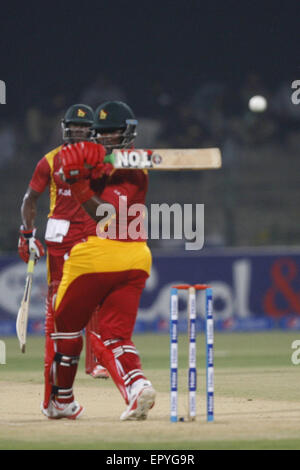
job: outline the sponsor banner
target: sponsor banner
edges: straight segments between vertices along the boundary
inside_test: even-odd
[[[275,329],[300,329],[300,250],[267,248],[258,250],[251,249],[235,249],[202,251],[199,255],[191,257],[188,253],[181,256],[154,256],[153,270],[151,276],[148,280],[142,298],[139,314],[139,321],[137,325],[137,331],[156,331],[167,332],[169,327],[169,306],[171,285],[187,283],[191,284],[206,283],[212,287],[213,295],[213,306],[214,326],[216,331],[258,331]],[[179,290],[179,312],[178,329],[179,333],[187,331],[187,292]],[[204,331],[205,323],[205,292],[200,290],[197,294],[196,306],[197,310],[197,331]]]
[[[214,323],[216,331],[255,331],[268,330],[276,328],[296,330],[300,330],[300,250],[265,250],[260,251],[248,250],[226,250],[204,251],[194,257],[186,253],[181,256],[165,256],[153,255],[153,268],[142,297],[135,332],[158,332],[165,333],[169,331],[170,289],[172,285],[187,283],[191,284],[206,283],[212,286]],[[0,336],[14,335],[16,315],[23,295],[26,273],[26,265],[16,256],[0,256]],[[45,301],[47,291],[46,272],[46,262],[41,260],[36,266],[33,281],[28,330],[28,334],[43,334]],[[178,333],[187,331],[187,292],[179,290],[179,308]],[[197,319],[197,330],[204,330],[205,308],[205,291],[198,291],[196,297]]]

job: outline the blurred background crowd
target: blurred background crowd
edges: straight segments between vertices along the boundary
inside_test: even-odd
[[[43,155],[61,143],[61,131],[60,122],[67,108],[74,103],[84,103],[96,108],[103,100],[124,100],[134,109],[139,122],[136,147],[149,148],[195,148],[220,147],[223,159],[222,170],[199,172],[152,172],[147,203],[183,203],[205,204],[205,247],[232,246],[292,245],[300,244],[300,226],[298,220],[300,168],[300,105],[293,104],[291,83],[282,83],[270,90],[258,74],[249,73],[238,87],[231,87],[225,82],[212,81],[201,83],[196,88],[174,96],[157,80],[144,96],[123,90],[121,85],[110,81],[102,75],[75,96],[56,92],[45,101],[28,107],[18,119],[1,119],[0,124],[0,185],[2,189],[1,207],[2,225],[0,244],[2,252],[15,251],[20,223],[20,206],[29,181],[36,164]],[[48,210],[48,194],[41,198],[37,223],[42,238]],[[253,112],[248,108],[249,99],[255,95],[264,95],[268,105],[264,112]],[[149,240],[151,247],[165,250],[180,249],[182,243],[178,241],[169,242]]]

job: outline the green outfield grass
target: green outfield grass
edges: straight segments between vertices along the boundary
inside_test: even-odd
[[[134,341],[141,355],[144,369],[158,391],[157,403],[146,422],[119,423],[119,413],[124,407],[112,381],[94,380],[84,373],[84,354],[82,355],[74,389],[87,409],[83,419],[75,422],[65,420],[55,421],[45,419],[38,410],[43,391],[43,358],[44,340],[40,337],[28,337],[26,354],[21,354],[16,338],[1,338],[6,343],[6,364],[0,366],[0,449],[149,449],[153,450],[164,449],[300,449],[300,393],[299,380],[300,366],[293,365],[291,361],[293,340],[300,339],[300,333],[271,332],[267,333],[240,334],[220,333],[215,335],[215,406],[216,418],[214,423],[205,423],[205,343],[203,334],[198,337],[198,361],[199,414],[195,423],[170,424],[168,395],[169,385],[169,335],[136,335]],[[187,339],[185,335],[179,337],[180,359],[179,387],[181,391],[180,412],[184,415],[186,411],[186,396],[187,388],[186,371],[188,359],[188,348]],[[111,400],[111,414],[107,410],[107,403]]]

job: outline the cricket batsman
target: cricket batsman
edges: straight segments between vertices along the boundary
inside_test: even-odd
[[[125,149],[133,147],[134,140],[136,136],[137,121],[133,112],[129,106],[122,102],[114,102],[105,102],[98,107],[95,113],[94,123],[92,127],[94,140],[104,146],[107,154],[111,153],[113,149],[123,148]],[[103,366],[98,364],[92,348],[89,334],[91,331],[98,332],[99,324],[99,319],[100,309],[97,308],[86,328],[86,352],[85,361],[86,373],[90,373],[95,379],[99,375],[103,374]],[[103,186],[108,177],[104,175],[101,179],[101,182],[96,183]]]
[[[95,126],[97,141],[105,138],[104,145],[90,142],[77,143],[61,150],[62,167],[65,180],[69,183],[72,193],[90,217],[90,222],[86,228],[87,236],[86,241],[76,244],[71,250],[69,257],[64,263],[62,279],[57,293],[54,316],[55,328],[51,336],[54,341],[56,354],[53,359],[53,394],[47,407],[42,406],[42,412],[50,419],[66,418],[75,419],[82,414],[83,408],[75,399],[73,392],[73,385],[83,344],[82,331],[88,324],[95,309],[99,305],[98,325],[97,332],[91,331],[90,336],[91,345],[98,360],[108,371],[122,396],[127,406],[119,419],[124,420],[146,420],[149,411],[154,405],[156,393],[150,381],[145,377],[138,352],[132,340],[132,336],[136,320],[140,298],[151,269],[151,254],[146,242],[146,237],[142,233],[133,239],[128,230],[128,225],[134,217],[128,215],[128,221],[120,216],[120,202],[126,201],[129,209],[135,203],[144,204],[148,185],[148,174],[142,170],[112,170],[104,162],[107,148],[123,147],[133,143],[137,123],[131,110],[124,102],[106,102],[96,109]],[[109,220],[104,214],[108,205],[114,209],[114,214]],[[114,224],[116,231],[109,231]],[[112,127],[110,117],[115,119]],[[101,132],[98,126],[101,120]],[[109,177],[104,176],[109,171]]]
[[[71,193],[70,186],[59,177],[59,169],[61,168],[60,155],[61,150],[66,146],[77,142],[90,140],[92,132],[91,127],[94,121],[94,113],[91,107],[81,104],[75,104],[67,110],[62,121],[62,132],[63,144],[46,154],[37,164],[22,203],[21,214],[23,224],[20,229],[18,248],[20,257],[27,263],[29,258],[29,253],[32,248],[35,252],[37,260],[45,254],[44,246],[36,237],[36,230],[34,223],[37,210],[37,201],[46,188],[49,187],[50,209],[45,236],[45,240],[47,248],[47,272],[48,290],[46,302],[45,331],[45,363],[44,367],[45,381],[44,403],[46,407],[51,395],[50,370],[54,353],[54,344],[50,334],[54,332],[53,313],[53,304],[55,295],[62,276],[62,267],[68,253],[75,244],[85,239],[85,228],[91,220]]]

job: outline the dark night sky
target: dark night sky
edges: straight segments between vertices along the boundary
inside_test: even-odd
[[[0,79],[5,80],[7,85],[7,106],[1,108],[1,116],[17,112],[22,113],[32,103],[40,104],[58,90],[67,93],[71,100],[99,74],[103,73],[136,97],[141,104],[154,80],[159,80],[171,94],[183,96],[200,83],[212,79],[225,80],[233,86],[243,80],[247,72],[255,71],[261,74],[271,88],[284,80],[300,79],[299,42],[300,2],[226,1],[163,1],[158,2],[110,1],[80,3],[72,2],[48,6],[30,7],[31,3],[14,8],[13,3],[1,4],[0,31],[0,53],[1,65]]]

